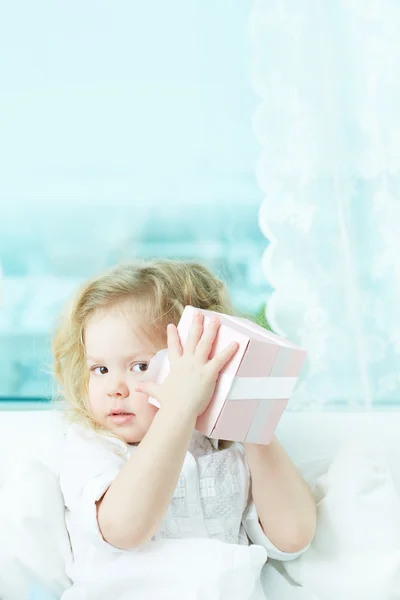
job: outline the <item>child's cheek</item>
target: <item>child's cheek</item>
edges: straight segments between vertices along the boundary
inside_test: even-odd
[[[95,377],[90,375],[88,388],[89,392],[89,396],[93,398],[100,395],[102,388],[101,381],[98,380],[100,379]]]
[[[157,413],[158,412],[158,408],[148,402],[148,395],[138,392],[136,395],[136,399],[137,405],[141,413],[150,424]]]
[[[93,378],[90,374],[89,379],[88,387],[89,393],[90,394],[92,394],[94,390],[95,385],[94,382]]]

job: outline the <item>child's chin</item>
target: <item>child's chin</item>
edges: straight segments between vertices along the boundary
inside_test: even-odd
[[[114,434],[115,434],[127,444],[137,444],[141,442],[145,435],[150,425],[140,423],[136,420],[132,423],[128,423],[119,425],[107,423],[108,426]]]
[[[124,439],[126,443],[131,445],[135,444],[139,444],[142,440],[144,438],[139,439],[135,437],[135,438]]]
[[[136,444],[142,441],[144,435],[141,435],[136,432],[135,433],[123,432],[120,431],[116,433],[128,444]]]

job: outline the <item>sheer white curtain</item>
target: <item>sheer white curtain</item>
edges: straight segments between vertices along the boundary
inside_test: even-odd
[[[254,120],[255,130],[262,147],[256,175],[265,196],[260,212],[260,227],[270,242],[264,256],[264,272],[275,290],[268,305],[267,316],[273,328],[307,348],[309,361],[292,403],[293,410],[316,410],[342,405],[346,408],[377,409],[400,404],[400,77],[400,3],[395,1],[349,0],[322,2],[310,0],[255,0],[250,19],[250,35],[253,48],[252,82],[261,99]]]

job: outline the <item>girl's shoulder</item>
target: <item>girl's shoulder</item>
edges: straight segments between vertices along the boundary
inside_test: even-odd
[[[68,427],[63,454],[60,467],[60,484],[66,506],[70,507],[74,506],[84,494],[87,485],[95,486],[107,477],[115,478],[126,462],[128,457],[124,453],[124,442],[118,440],[91,429],[85,425],[73,424]]]
[[[93,452],[100,452],[105,453],[110,452],[118,454],[122,456],[128,452],[128,446],[121,440],[104,432],[96,430],[84,424],[78,423],[73,423],[69,425],[66,433],[65,444],[66,450]]]

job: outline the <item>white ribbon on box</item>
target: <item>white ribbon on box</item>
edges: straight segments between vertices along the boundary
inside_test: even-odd
[[[297,381],[297,377],[235,377],[226,400],[260,399],[258,400],[275,399],[286,399],[290,398],[294,390]],[[221,378],[229,377],[226,375],[220,375]]]
[[[226,399],[227,402],[235,401],[260,400],[259,404],[253,417],[251,425],[244,441],[248,443],[268,443],[271,441],[276,424],[286,406],[288,399],[292,396],[298,377],[278,377],[268,376],[266,377],[235,377],[233,381],[229,392]],[[268,423],[270,419],[270,430],[268,433]],[[221,377],[227,377],[225,374]]]
[[[289,399],[293,392],[297,382],[298,377],[269,377],[235,377],[233,381],[226,399],[230,401],[251,399],[252,400],[262,400]],[[155,399],[150,396],[149,402],[159,408],[161,404]],[[221,382],[225,379],[230,379],[230,376],[223,374],[218,377]]]

